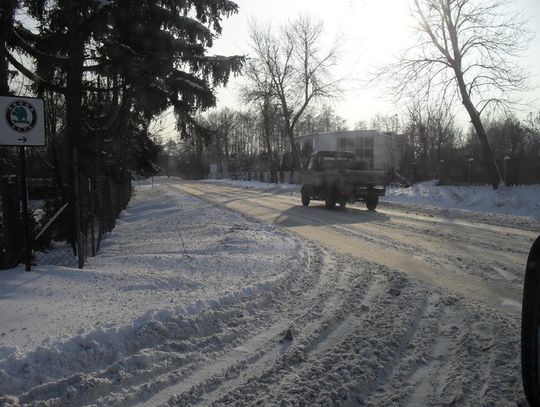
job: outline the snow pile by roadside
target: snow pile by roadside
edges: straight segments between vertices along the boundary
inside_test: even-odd
[[[389,187],[383,201],[410,204],[430,205],[450,209],[463,209],[481,212],[505,214],[516,216],[528,216],[540,219],[540,185],[503,187],[495,191],[489,186],[437,186],[435,180],[416,184],[408,188],[396,187]]]

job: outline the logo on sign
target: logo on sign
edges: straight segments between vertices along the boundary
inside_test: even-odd
[[[6,112],[6,116],[8,125],[14,130],[21,133],[27,132],[31,130],[35,125],[37,118],[36,110],[31,104],[25,101],[19,101],[15,101],[10,104],[9,105]]]

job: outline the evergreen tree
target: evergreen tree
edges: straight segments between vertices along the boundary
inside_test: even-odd
[[[124,149],[134,147],[132,128],[138,128],[140,134],[147,134],[148,126],[153,117],[172,105],[176,113],[179,127],[184,130],[195,123],[192,117],[196,111],[215,105],[214,87],[226,83],[231,72],[239,72],[243,61],[242,57],[207,56],[207,52],[215,35],[221,34],[221,19],[237,11],[237,5],[227,0],[171,0],[155,1],[115,0],[65,0],[47,1],[39,0],[18,3],[19,11],[23,11],[37,21],[37,32],[32,31],[21,22],[13,18],[10,25],[3,26],[0,39],[2,54],[15,68],[34,82],[40,90],[46,89],[64,95],[66,108],[66,130],[69,146],[80,149],[89,156],[98,154],[104,149],[120,158],[129,156]],[[25,65],[16,58],[16,54],[26,54],[35,63],[31,66]],[[114,141],[114,147],[105,146]]]

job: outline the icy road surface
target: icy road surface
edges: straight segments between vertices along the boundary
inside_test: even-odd
[[[519,358],[519,307],[526,256],[539,228],[535,221],[520,218],[423,209],[384,203],[373,213],[359,206],[328,212],[318,202],[307,208],[301,206],[297,194],[162,179],[159,186],[141,188],[114,230],[103,243],[101,251],[82,271],[65,267],[39,266],[30,274],[18,269],[0,273],[0,405],[12,406],[254,406],[515,406],[523,403]]]

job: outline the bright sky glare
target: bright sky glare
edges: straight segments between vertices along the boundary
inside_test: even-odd
[[[414,21],[411,19],[409,10],[412,0],[336,0],[332,2],[317,0],[275,0],[269,1],[235,0],[240,8],[239,13],[231,17],[223,22],[223,34],[216,42],[210,53],[226,55],[239,54],[249,54],[249,20],[254,19],[277,27],[302,13],[306,13],[324,21],[326,34],[330,43],[337,36],[342,44],[340,64],[336,72],[337,77],[344,78],[345,95],[341,101],[333,103],[336,113],[346,119],[351,128],[359,120],[369,121],[376,113],[388,115],[400,113],[399,104],[394,104],[384,87],[368,88],[364,85],[370,71],[394,58],[412,42]],[[523,59],[523,66],[528,67],[531,75],[531,85],[535,88],[534,92],[523,95],[523,99],[536,99],[536,104],[529,110],[538,110],[540,95],[540,37],[538,33],[540,26],[540,0],[514,0],[515,7],[524,11],[531,20],[530,29],[536,34],[530,45],[530,50]],[[227,89],[220,89],[218,96],[218,108],[224,106],[242,108],[237,98],[241,78],[231,79]],[[460,122],[468,123],[459,105],[457,112]]]

